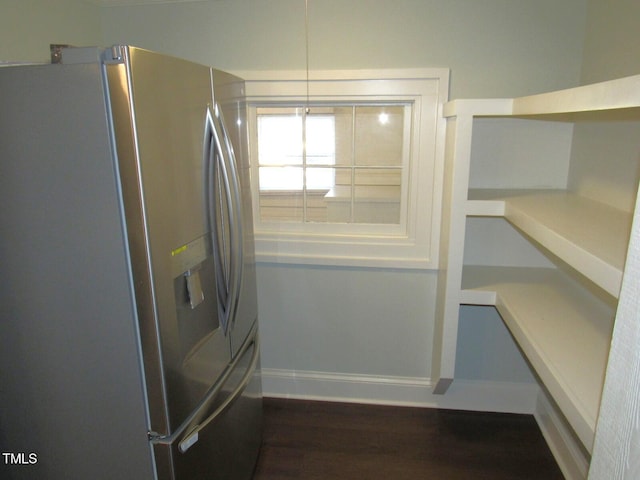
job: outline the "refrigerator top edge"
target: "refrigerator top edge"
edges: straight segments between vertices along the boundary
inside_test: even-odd
[[[124,61],[125,57],[130,56],[136,52],[144,52],[165,57],[169,57],[203,66],[211,69],[214,76],[225,77],[224,83],[229,83],[233,82],[244,81],[242,78],[228,72],[194,60],[185,60],[184,58],[131,45],[115,44],[108,48],[95,46],[85,47],[67,47],[62,49],[62,59],[61,63],[66,64],[91,63],[99,62],[110,63],[116,63]]]

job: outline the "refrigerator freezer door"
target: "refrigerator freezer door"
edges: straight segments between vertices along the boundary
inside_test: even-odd
[[[198,412],[192,427],[169,444],[156,443],[154,447],[157,457],[172,457],[175,478],[195,480],[247,480],[251,478],[261,443],[262,407],[257,324],[254,328],[239,351],[234,363],[234,368],[226,373],[220,394],[208,408]]]
[[[215,269],[204,196],[205,180],[204,138],[206,114],[212,102],[210,69],[193,63],[130,47],[119,47],[123,61],[107,62],[106,68],[113,111],[113,120],[137,303],[152,430],[161,435],[168,435],[182,424],[202,400],[230,360],[230,347],[218,317]]]

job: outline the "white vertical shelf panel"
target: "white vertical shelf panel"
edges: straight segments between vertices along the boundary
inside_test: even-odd
[[[459,104],[455,101],[447,103],[445,107],[445,117],[451,117],[446,111],[454,112],[458,110],[466,113],[448,119],[445,146],[445,169],[444,173],[442,222],[439,255],[439,265],[436,302],[436,319],[435,323],[431,378],[435,385],[434,392],[438,394],[445,393],[454,378],[457,343],[459,310],[459,294],[462,277],[462,272],[466,218],[465,208],[468,190],[473,118],[471,112],[480,109],[495,115],[505,115],[512,109],[512,99],[498,99],[496,100],[476,100],[464,101]]]
[[[640,428],[638,402],[640,395],[640,326],[639,318],[640,306],[638,295],[640,288],[640,198],[637,198],[624,278],[617,311],[599,417],[589,478],[593,480],[614,479],[637,479],[640,475],[639,451],[640,447]]]

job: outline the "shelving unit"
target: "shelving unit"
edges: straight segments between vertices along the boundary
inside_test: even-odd
[[[440,267],[438,282],[437,314],[432,377],[437,380],[434,393],[445,393],[454,378],[459,310],[461,304],[495,306],[549,396],[581,444],[575,449],[591,453],[597,420],[617,302],[623,277],[633,212],[626,212],[595,199],[582,196],[569,188],[517,189],[470,189],[470,172],[473,159],[472,140],[475,119],[493,117],[567,122],[640,120],[640,75],[582,87],[513,99],[477,100],[454,100],[445,105],[444,113],[447,120],[447,136]],[[502,217],[550,259],[555,268],[534,268],[526,266],[464,265],[466,221],[468,217]]]
[[[617,298],[619,293],[631,224],[631,213],[622,211],[602,203],[564,191],[490,190],[470,190],[466,210],[468,216],[502,216],[527,235],[581,273],[608,293]]]
[[[464,268],[461,304],[478,304],[495,306],[541,380],[572,426],[583,444],[591,451],[613,322],[613,308],[591,294],[561,270],[546,268],[492,267],[474,267]]]

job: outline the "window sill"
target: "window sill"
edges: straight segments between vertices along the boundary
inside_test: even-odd
[[[274,234],[256,233],[255,238],[256,262],[261,263],[348,267],[361,267],[395,269],[426,270],[434,269],[433,260],[415,240],[407,238],[390,237],[386,240],[379,236],[345,236],[343,241],[337,240],[335,235],[327,236],[318,236],[287,234]]]

